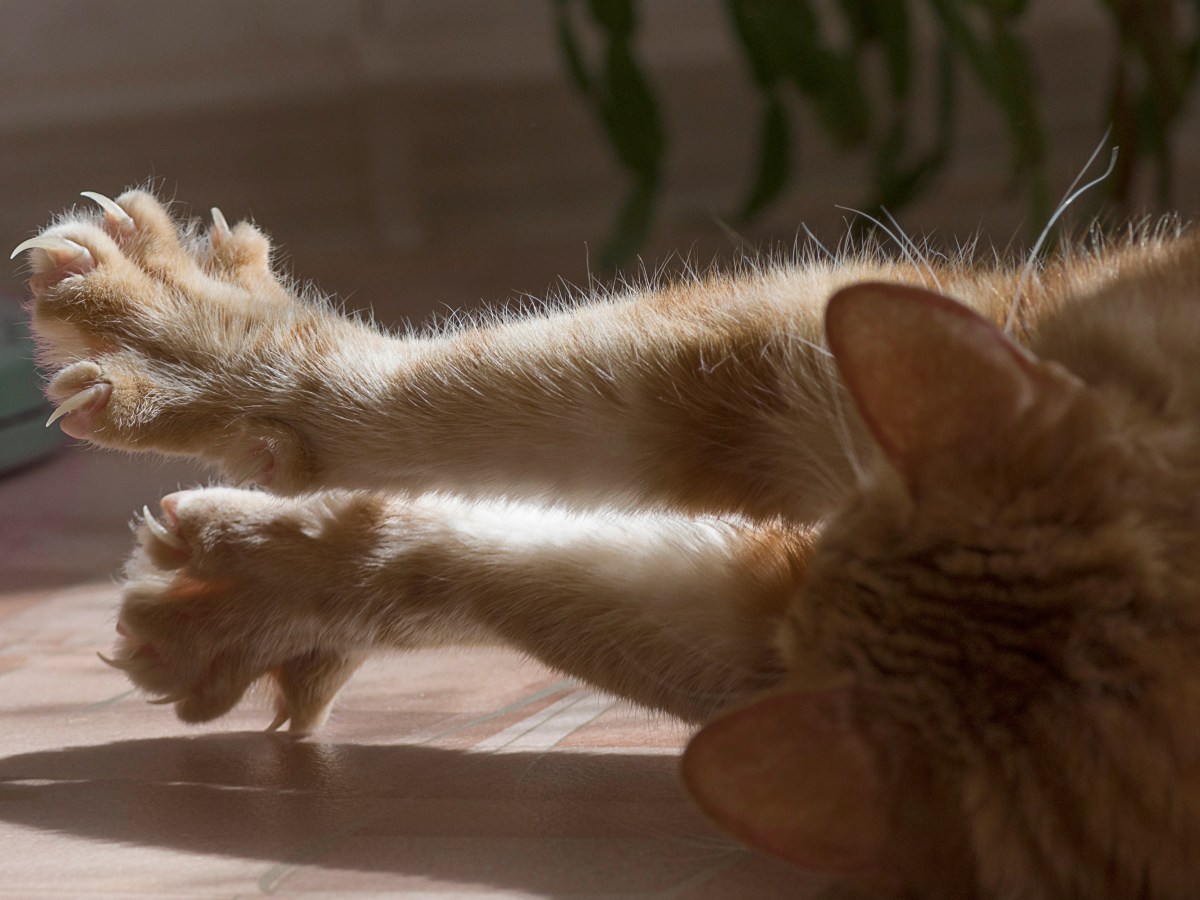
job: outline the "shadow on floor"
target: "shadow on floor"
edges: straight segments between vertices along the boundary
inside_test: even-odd
[[[643,754],[516,753],[486,754],[418,746],[327,744],[254,733],[136,740],[19,755],[0,760],[0,818],[13,823],[87,838],[203,854],[258,859],[270,863],[258,886],[269,892],[302,870],[306,887],[344,882],[348,871],[405,875],[548,894],[629,895],[649,897],[794,896],[804,876],[740,850],[705,823],[678,788],[674,756]]]

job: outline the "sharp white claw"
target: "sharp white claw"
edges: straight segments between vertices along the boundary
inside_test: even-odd
[[[146,703],[153,705],[167,705],[176,703],[186,698],[186,695],[171,695],[147,700]]]
[[[187,550],[187,545],[180,537],[158,521],[150,511],[147,505],[143,509],[144,522],[149,529],[157,538],[175,549],[183,551]]]
[[[105,386],[101,384],[96,384],[73,395],[56,408],[45,423],[45,427],[48,427],[61,418],[76,410],[86,406],[98,399],[103,393]]]
[[[104,654],[97,652],[97,656],[106,664],[114,668],[127,672],[139,671],[147,668],[155,664],[149,659],[138,661],[131,659],[115,659],[107,657]]]
[[[122,207],[113,200],[105,195],[91,191],[83,191],[80,195],[97,203],[114,222],[122,226],[133,226],[134,222],[130,216],[124,211]]]
[[[279,712],[271,723],[265,730],[269,733],[278,731],[289,719],[289,714],[286,712]]]
[[[40,249],[50,253],[56,265],[61,265],[86,254],[90,258],[90,251],[82,245],[63,237],[51,235],[39,235],[21,242],[10,254],[10,259],[14,259],[22,252],[32,249]]]
[[[230,236],[231,230],[221,210],[214,206],[211,210],[211,215],[213,224],[212,233],[213,239],[222,240]]]

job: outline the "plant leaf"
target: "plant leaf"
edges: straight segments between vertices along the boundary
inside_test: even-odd
[[[609,46],[606,62],[604,85],[600,99],[599,111],[621,163],[644,182],[656,183],[664,144],[664,137],[657,104],[647,82],[635,63],[628,42],[614,40]]]
[[[590,0],[590,6],[593,18],[608,33],[611,40],[616,41],[629,41],[636,27],[636,16],[632,0]]]
[[[592,80],[580,50],[571,20],[568,6],[569,0],[554,0],[556,32],[563,58],[572,81],[582,93],[589,96],[593,93]]]
[[[790,165],[789,129],[783,106],[777,94],[773,93],[768,96],[759,133],[758,164],[754,181],[742,204],[738,217],[743,221],[751,219],[778,196],[789,178]]]
[[[639,182],[634,185],[622,206],[612,227],[608,238],[600,253],[600,264],[606,268],[616,268],[631,258],[641,246],[649,233],[657,197],[656,185]]]

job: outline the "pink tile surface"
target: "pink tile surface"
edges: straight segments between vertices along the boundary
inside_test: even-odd
[[[511,653],[499,650],[418,652],[370,661],[347,688],[328,727],[304,742],[261,732],[271,717],[265,697],[252,697],[225,719],[201,727],[185,726],[163,707],[147,705],[94,656],[111,641],[117,594],[111,578],[129,541],[125,523],[133,509],[175,486],[180,476],[96,454],[65,455],[0,487],[0,898],[229,898],[254,896],[456,898],[645,898],[794,897],[811,886],[795,872],[742,850],[714,830],[692,807],[677,784],[676,765],[687,731],[679,725],[615,703]],[[98,481],[95,493],[76,493],[74,485]]]

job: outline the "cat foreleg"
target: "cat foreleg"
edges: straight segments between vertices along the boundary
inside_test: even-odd
[[[251,491],[218,488],[177,493],[163,500],[161,516],[139,529],[139,545],[127,567],[115,660],[140,687],[174,704],[181,717],[192,722],[217,717],[233,707],[252,682],[268,676],[276,686],[278,718],[302,733],[320,725],[336,693],[370,652],[454,643],[506,643],[605,691],[687,719],[701,720],[720,707],[774,684],[783,672],[774,633],[802,570],[810,536],[779,526],[645,514],[579,514],[524,505],[471,502],[432,494],[408,500],[362,493],[329,493],[291,500]]]
[[[436,522],[421,553],[420,592],[439,606],[458,603],[472,623],[550,666],[608,692],[696,722],[718,709],[777,683],[784,669],[775,637],[787,602],[797,588],[813,536],[775,524],[763,525],[652,514],[578,513],[516,504],[466,503],[456,500],[425,498],[419,504]]]
[[[842,387],[820,342],[825,281],[794,278],[719,279],[659,290],[631,290],[624,296],[439,335],[395,337],[337,313],[328,303],[303,301],[271,268],[270,242],[247,222],[230,228],[218,211],[206,232],[182,228],[153,195],[131,190],[92,214],[75,211],[17,249],[31,254],[34,325],[59,426],[75,437],[122,449],[194,456],[217,466],[236,483],[257,483],[283,495],[321,488],[443,490],[480,497],[505,496],[583,506],[668,507],[691,513],[719,511],[813,521],[850,482],[860,429],[840,402]]]

